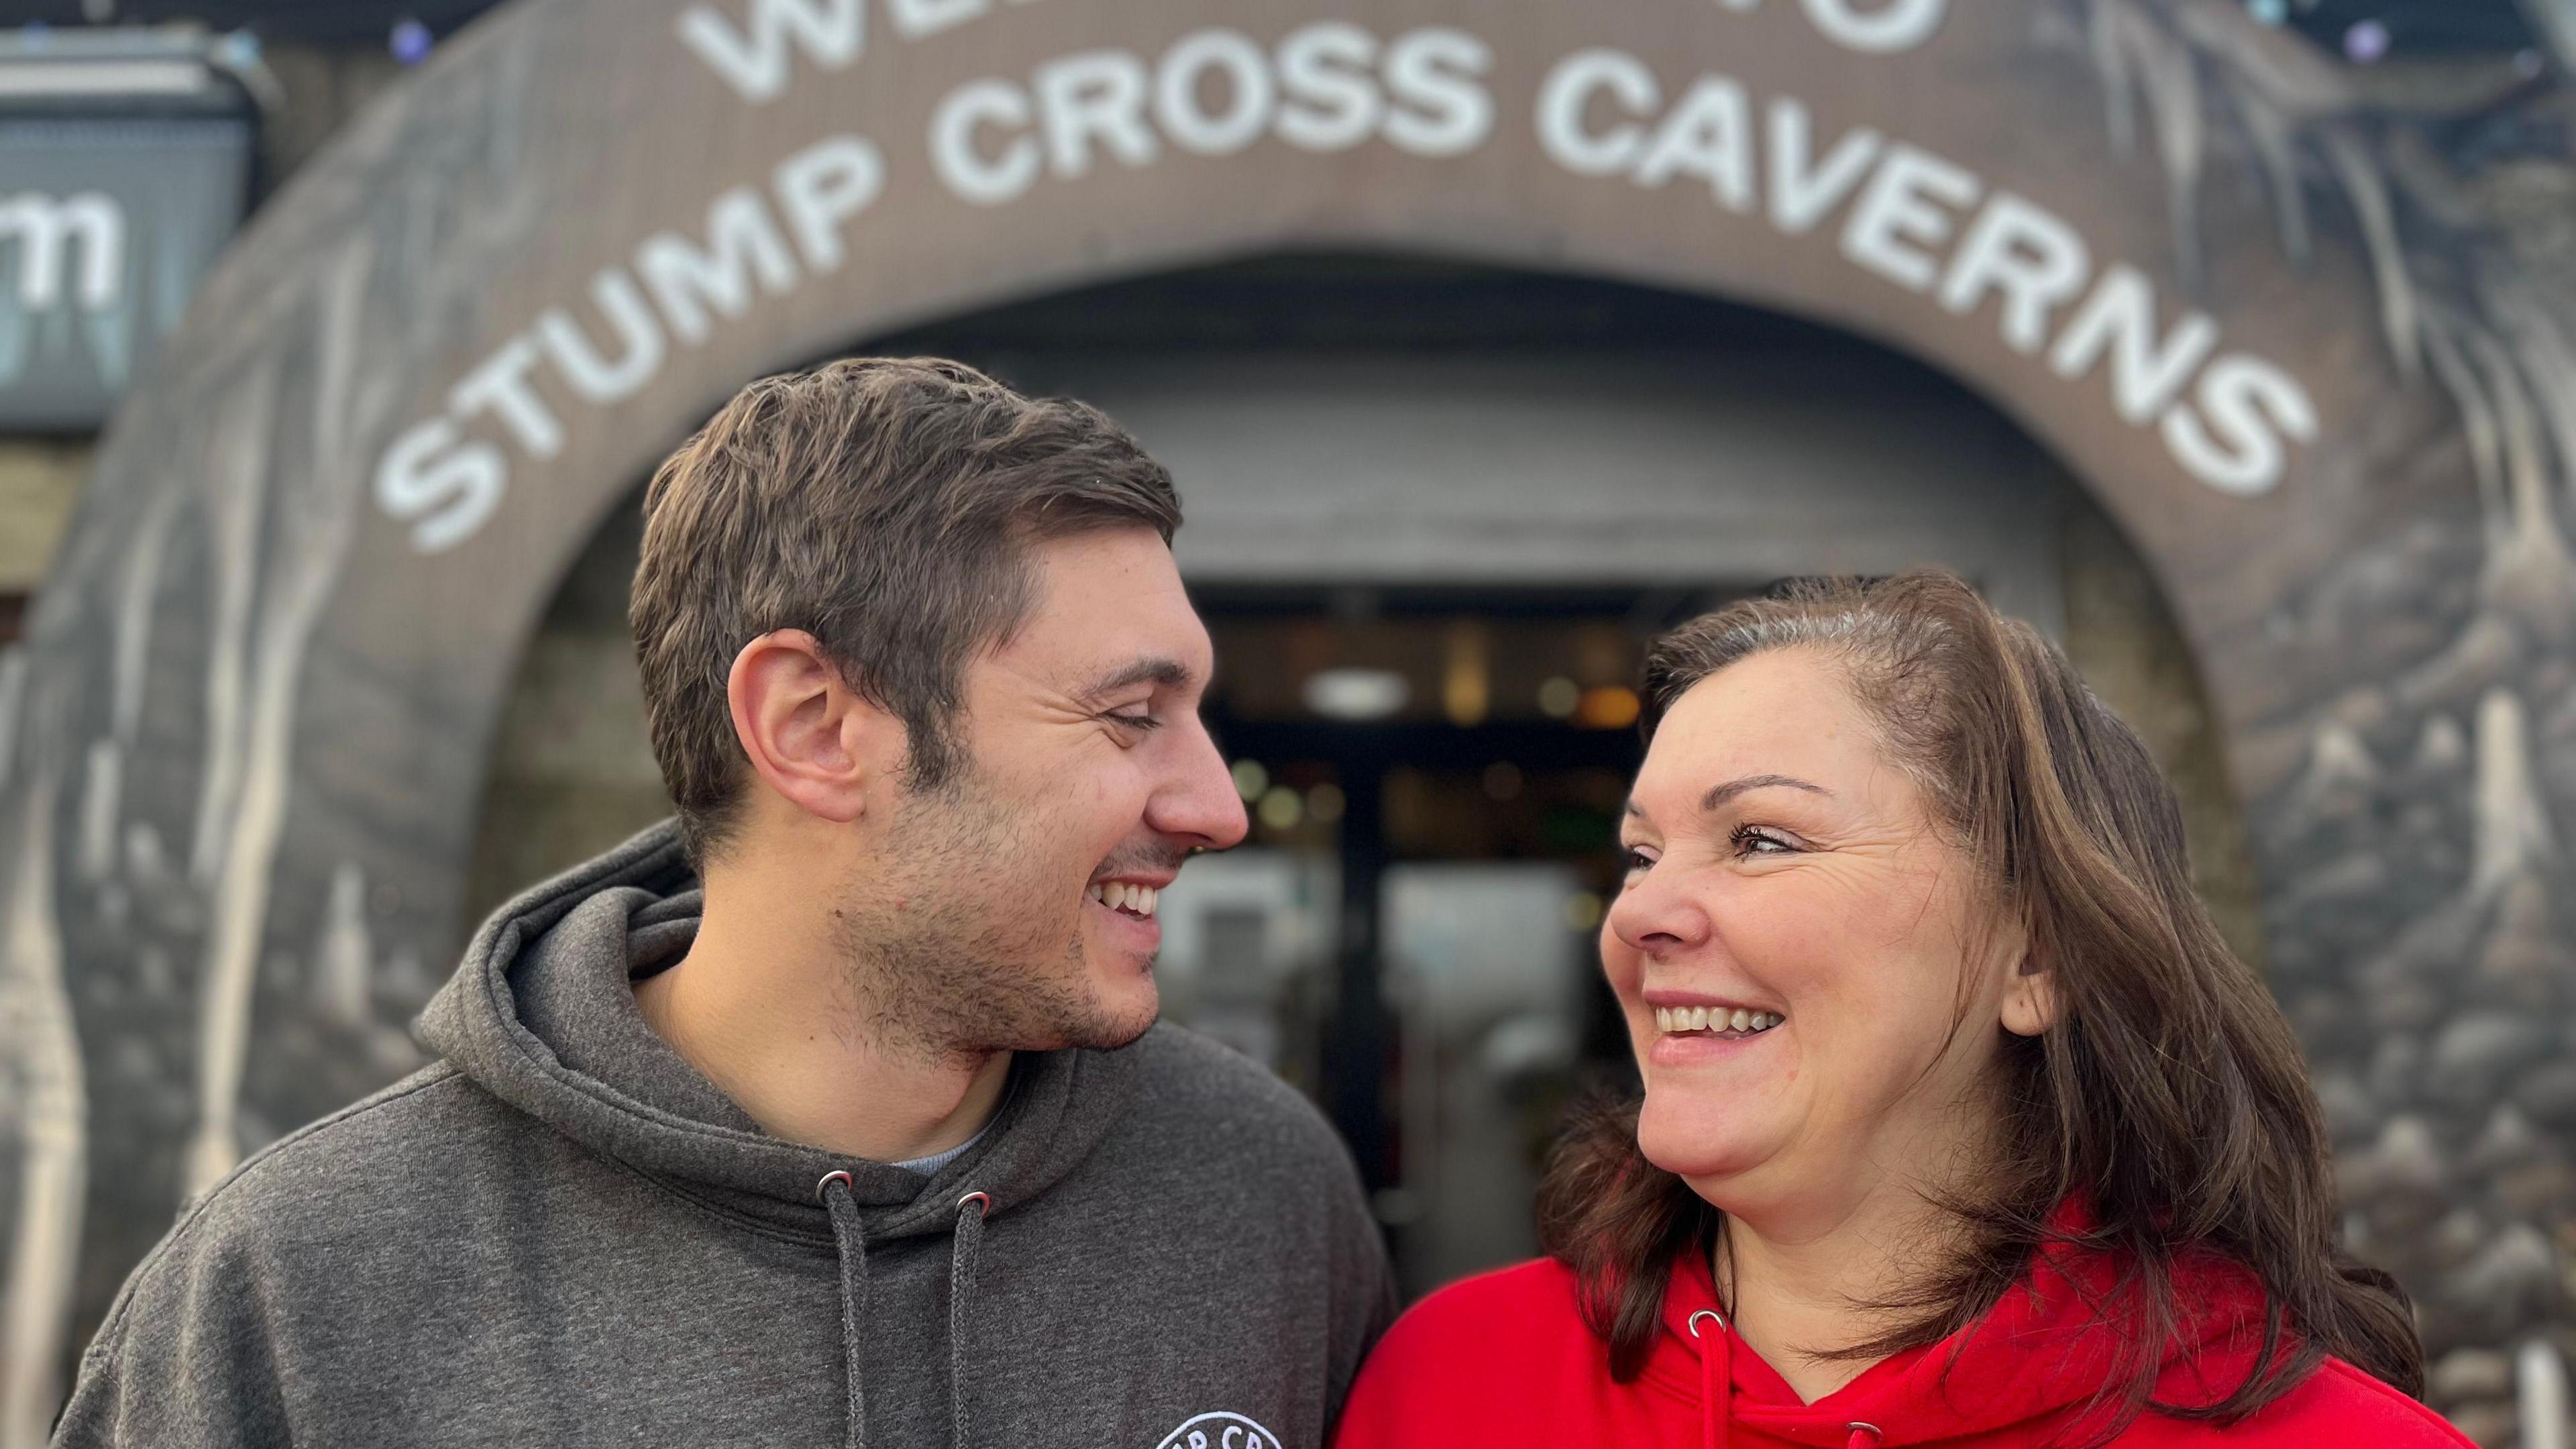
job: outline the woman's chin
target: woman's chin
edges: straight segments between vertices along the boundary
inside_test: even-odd
[[[1667,1108],[1661,1112],[1651,1093],[1639,1117],[1638,1142],[1642,1155],[1656,1167],[1694,1182],[1733,1177],[1757,1166],[1771,1155],[1750,1139],[1740,1116],[1720,1109]]]

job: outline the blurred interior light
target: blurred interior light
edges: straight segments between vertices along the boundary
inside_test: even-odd
[[[1443,711],[1452,725],[1469,729],[1484,722],[1490,708],[1489,651],[1485,630],[1473,619],[1454,624],[1447,634],[1442,693]]]
[[[1548,679],[1539,686],[1537,701],[1540,709],[1550,717],[1562,719],[1573,715],[1581,702],[1581,690],[1572,679],[1560,676]]]
[[[1383,669],[1337,668],[1318,672],[1306,680],[1301,692],[1304,703],[1313,713],[1335,720],[1366,721],[1388,718],[1402,711],[1412,695],[1408,681],[1400,674]]]
[[[436,43],[428,27],[417,19],[406,17],[395,24],[390,33],[388,47],[391,54],[398,63],[405,66],[416,65],[427,58]]]
[[[1347,806],[1346,796],[1340,787],[1330,782],[1316,785],[1307,792],[1305,804],[1307,813],[1317,822],[1327,824],[1338,821],[1345,813]]]
[[[2347,29],[2344,36],[2344,49],[2349,59],[2358,64],[2372,64],[2384,58],[2391,47],[2391,34],[2386,24],[2376,19],[2358,21]]]
[[[1240,797],[1247,803],[1255,801],[1262,797],[1269,787],[1269,773],[1259,761],[1247,758],[1236,761],[1231,769],[1232,779]]]
[[[1296,791],[1286,786],[1276,786],[1263,795],[1256,809],[1262,824],[1270,829],[1283,831],[1293,829],[1303,817],[1304,807],[1302,799]]]
[[[1570,894],[1565,901],[1565,917],[1568,927],[1577,932],[1587,933],[1598,929],[1604,917],[1604,905],[1601,897],[1592,892],[1584,891]]]
[[[2247,9],[2254,18],[2265,25],[2280,26],[2287,23],[2289,16],[2289,0],[2247,0]]]
[[[1587,690],[1582,693],[1576,714],[1576,722],[1587,729],[1620,729],[1634,725],[1640,713],[1640,701],[1635,692],[1624,687],[1610,686]]]

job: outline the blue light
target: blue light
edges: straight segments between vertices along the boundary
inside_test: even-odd
[[[393,27],[389,40],[389,49],[395,61],[406,67],[418,64],[429,55],[435,44],[435,38],[427,26],[415,19],[405,18]]]
[[[2376,19],[2357,22],[2346,31],[2344,38],[2344,48],[2348,57],[2357,64],[2372,64],[2385,57],[2390,48],[2391,36],[2388,27]]]

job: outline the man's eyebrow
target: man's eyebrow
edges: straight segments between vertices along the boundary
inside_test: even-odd
[[[1177,660],[1164,657],[1145,657],[1127,664],[1082,689],[1077,697],[1089,701],[1099,701],[1143,683],[1151,683],[1163,688],[1176,690],[1185,688],[1196,679],[1193,669]]]
[[[1833,792],[1815,784],[1780,774],[1762,774],[1742,777],[1713,786],[1700,798],[1699,809],[1703,812],[1714,810],[1744,793],[1761,788],[1790,788],[1828,796]]]

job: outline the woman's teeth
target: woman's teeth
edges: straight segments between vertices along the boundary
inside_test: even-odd
[[[1123,910],[1134,915],[1149,918],[1154,916],[1160,892],[1155,888],[1115,881],[1092,883],[1087,892],[1089,898],[1113,910]]]
[[[1676,1008],[1656,1008],[1654,1012],[1657,1031],[1668,1034],[1699,1032],[1731,1032],[1749,1035],[1768,1030],[1785,1019],[1781,1014],[1702,1007]]]

